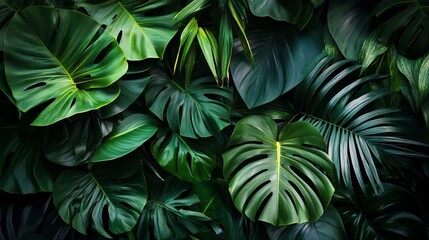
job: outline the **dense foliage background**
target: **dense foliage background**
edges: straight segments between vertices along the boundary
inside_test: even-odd
[[[293,0],[287,1],[261,0],[1,0],[0,8],[0,239],[342,239],[429,239],[429,161],[429,0],[347,0]]]

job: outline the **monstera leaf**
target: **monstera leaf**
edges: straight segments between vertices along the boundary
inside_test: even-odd
[[[91,226],[100,233],[104,237],[110,238],[111,234],[117,234],[129,231],[134,227],[146,203],[147,197],[146,183],[143,173],[140,168],[135,162],[125,159],[121,159],[117,161],[106,162],[101,164],[94,164],[90,170],[74,169],[70,169],[62,173],[56,181],[53,196],[54,203],[59,212],[59,214],[65,222],[72,225],[75,229],[81,233],[86,234],[86,229]]]
[[[305,74],[305,70],[321,52],[323,48],[323,37],[321,29],[318,27],[307,32],[300,32],[291,25],[280,25],[282,26],[250,31],[247,34],[248,39],[254,55],[255,63],[253,68],[246,60],[246,57],[239,41],[235,41],[236,52],[232,58],[231,67],[231,71],[234,83],[240,95],[250,109],[272,101],[284,93],[290,90],[298,84],[303,78]]]
[[[326,145],[316,128],[305,122],[292,123],[284,126],[277,138],[277,127],[275,122],[268,117],[255,115],[244,118],[238,122],[228,143],[230,149],[223,154],[224,162],[224,175],[230,181],[229,188],[232,198],[238,210],[253,220],[260,220],[276,225],[284,225],[314,221],[320,217],[328,204],[334,192],[334,188],[330,180],[326,175],[333,177],[334,171],[333,165],[326,153],[320,149],[326,149]]]
[[[101,28],[96,22],[86,15],[73,11],[56,9],[44,7],[30,7],[15,15],[10,24],[5,36],[5,69],[6,79],[11,89],[19,109],[24,112],[43,104],[43,109],[33,123],[35,125],[48,125],[76,114],[100,108],[112,102],[119,95],[119,87],[114,82],[127,71],[127,65],[124,54],[112,36]]]
[[[154,180],[150,185],[151,187],[149,196],[149,200],[144,210],[136,228],[137,232],[137,239],[151,239],[151,235],[158,239],[164,240],[175,239],[184,239],[189,235],[197,233],[202,224],[211,220],[204,214],[191,209],[200,201],[196,194],[190,192],[190,185],[171,176],[162,183],[158,180]]]
[[[224,103],[222,99],[230,100],[232,96],[231,89],[227,88],[221,88],[214,84],[214,79],[207,77],[203,77],[192,81],[187,89],[179,85],[178,81],[170,78],[161,68],[153,69],[153,75],[145,90],[145,96],[147,105],[152,112],[161,119],[166,118],[171,129],[182,136],[191,138],[206,137],[212,136],[230,124],[230,107]]]
[[[374,75],[359,77],[360,65],[354,65],[352,61],[344,60],[332,63],[332,57],[322,56],[318,62],[303,81],[296,89],[294,97],[294,103],[295,111],[302,113],[296,118],[312,123],[320,132],[328,145],[328,152],[336,167],[337,177],[343,185],[351,191],[357,183],[362,189],[368,181],[377,191],[382,188],[381,182],[377,165],[381,164],[388,169],[392,166],[401,162],[406,158],[426,158],[425,154],[415,149],[428,147],[409,137],[409,129],[402,124],[413,120],[405,116],[394,116],[401,109],[390,107],[382,107],[374,108],[372,104],[383,97],[391,93],[388,89],[382,88],[374,91],[364,88],[369,81],[377,82],[385,78],[384,76]],[[402,158],[400,162],[394,162],[395,158]]]
[[[163,129],[157,134],[157,138],[152,142],[151,149],[152,154],[161,166],[166,170],[181,179],[189,181],[201,181],[208,180],[211,176],[211,172],[216,164],[216,160],[215,153],[208,143],[209,142],[203,139],[196,141],[192,139],[185,138],[167,128]]]
[[[384,192],[380,194],[373,191],[373,187],[367,184],[365,194],[361,190],[354,193],[340,191],[336,196],[335,203],[339,205],[338,211],[340,212],[350,239],[427,239],[427,233],[423,222],[419,215],[422,211],[422,207],[416,200],[412,194],[400,186],[388,183],[383,183]]]
[[[128,60],[142,60],[148,58],[162,58],[164,52],[167,45],[178,29],[175,25],[173,18],[176,13],[171,11],[167,14],[162,15],[156,14],[157,10],[161,10],[172,6],[175,0],[136,0],[110,1],[86,0],[82,6],[89,12],[90,16],[101,24],[106,25],[106,30],[112,33],[124,51]]]
[[[330,240],[342,240],[347,239],[347,237],[340,214],[338,212],[333,206],[329,206],[319,220],[315,222],[306,223],[298,224],[292,226],[280,227],[268,226],[267,229],[270,239],[294,240],[297,239],[307,239]]]
[[[6,192],[24,194],[43,192],[49,192],[53,190],[54,182],[56,178],[58,170],[54,165],[45,158],[40,147],[35,144],[39,140],[33,136],[31,141],[19,136],[16,128],[10,128],[8,129],[0,129],[0,144],[1,148],[0,155],[0,188]]]
[[[322,4],[325,0],[294,0],[286,2],[283,2],[275,0],[248,0],[249,5],[250,9],[254,15],[260,17],[264,17],[268,16],[276,20],[284,21],[295,24],[301,28],[305,27],[313,15],[313,8],[318,6]]]
[[[93,162],[97,162],[111,160],[121,157],[129,153],[134,150],[140,146],[155,134],[158,129],[158,123],[151,117],[147,115],[141,114],[132,114],[124,119],[106,138],[95,152],[91,160]]]
[[[399,52],[410,58],[417,58],[422,56],[428,52],[429,48],[429,2],[426,0],[381,0],[375,7],[374,11],[377,21],[377,30],[380,40],[385,44],[389,44],[394,43]]]

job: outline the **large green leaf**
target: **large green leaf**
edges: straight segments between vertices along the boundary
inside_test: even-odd
[[[7,192],[23,194],[42,192],[49,192],[53,190],[54,182],[58,173],[58,169],[44,157],[42,150],[37,144],[39,140],[36,135],[28,134],[30,135],[19,136],[17,128],[12,128],[8,129],[0,129],[0,144],[1,148],[0,155],[0,189],[1,189]],[[22,125],[19,131],[24,131]]]
[[[162,11],[174,5],[175,0],[115,0],[111,1],[87,0],[82,4],[89,13],[91,17],[100,23],[106,25],[106,30],[112,33],[116,38],[119,44],[124,51],[128,60],[142,60],[148,58],[162,58],[166,47],[175,34],[178,29],[173,19],[176,13],[172,11],[163,15]]]
[[[343,220],[350,239],[427,239],[427,233],[423,222],[419,215],[422,211],[422,207],[408,191],[400,186],[388,183],[383,183],[384,192],[380,194],[373,191],[373,187],[369,185],[365,186],[367,194],[359,191],[353,194],[348,192],[339,192],[336,196],[336,202],[340,207],[338,208]]]
[[[387,77],[376,75],[359,77],[360,65],[354,65],[352,61],[344,60],[333,63],[331,57],[321,57],[320,61],[316,64],[305,79],[296,89],[294,100],[295,111],[300,113],[300,119],[311,123],[320,131],[328,146],[328,152],[336,167],[338,180],[352,191],[357,182],[362,189],[369,180],[374,189],[382,188],[377,164],[387,168],[396,165],[395,158],[407,158],[426,157],[421,153],[414,150],[418,146],[426,148],[428,147],[412,139],[403,123],[412,122],[408,117],[392,116],[401,109],[390,107],[373,108],[374,102],[389,94],[389,90],[384,88],[372,91],[363,87],[370,81],[380,81]]]
[[[329,30],[343,55],[348,59],[358,59],[361,48],[365,40],[369,35],[371,31],[370,28],[370,13],[368,0],[349,0],[345,1],[341,0],[331,0],[329,4],[327,19]]]
[[[385,44],[389,44],[394,43],[399,52],[411,58],[417,58],[422,56],[428,52],[429,48],[429,0],[382,0],[375,6],[374,11],[377,21],[377,30],[380,40]]]
[[[152,154],[161,166],[167,171],[181,179],[188,181],[202,181],[210,179],[212,174],[211,172],[216,164],[216,158],[214,150],[210,146],[209,141],[202,139],[196,140],[184,138],[177,133],[166,128],[158,132],[157,137],[152,143],[151,148]]]
[[[199,203],[199,198],[194,193],[190,192],[190,185],[171,176],[163,182],[156,180],[150,184],[151,187],[148,202],[144,209],[142,215],[136,228],[137,232],[137,239],[151,239],[151,235],[158,239],[162,240],[177,239],[184,239],[189,235],[197,233],[202,224],[210,220],[207,216],[200,212],[193,210],[192,207]]]
[[[321,52],[323,48],[323,35],[321,29],[317,27],[307,32],[300,32],[291,25],[283,25],[275,27],[266,27],[264,29],[249,31],[247,35],[255,58],[255,66],[253,67],[248,63],[238,40],[235,42],[236,50],[231,63],[231,71],[234,83],[239,93],[249,108],[253,108],[269,102],[295,87],[304,77],[306,68]]]
[[[147,192],[145,179],[142,170],[135,162],[125,159],[98,164],[94,164],[90,170],[74,169],[70,169],[62,173],[56,181],[53,196],[54,203],[58,210],[60,215],[65,222],[72,225],[79,232],[86,234],[87,229],[91,226],[97,230],[102,236],[110,238],[111,234],[117,234],[130,231],[136,223],[146,203],[147,197]]]
[[[204,77],[191,81],[188,90],[179,85],[179,80],[171,79],[162,69],[158,68],[153,70],[153,74],[151,79],[145,90],[145,96],[147,105],[152,112],[161,119],[166,118],[171,129],[182,136],[191,138],[206,137],[212,136],[230,124],[230,107],[224,103],[222,99],[230,100],[232,97],[231,89],[218,87],[210,77]]]
[[[48,125],[73,115],[102,107],[113,101],[119,95],[119,88],[114,82],[127,71],[127,65],[124,54],[112,36],[106,32],[91,18],[78,12],[67,10],[61,10],[43,7],[31,7],[24,10],[12,19],[5,37],[5,72],[7,81],[11,89],[17,105],[21,111],[25,112],[41,104],[46,104],[40,114],[32,124],[37,125]]]
[[[121,157],[134,150],[140,146],[155,134],[158,129],[158,123],[151,117],[147,115],[141,114],[134,114],[125,118],[106,138],[95,152],[91,160],[92,162],[96,162],[112,160]]]
[[[276,240],[277,239],[287,240],[306,239],[329,240],[343,240],[347,239],[347,237],[343,224],[341,217],[337,210],[331,204],[327,209],[318,221],[306,223],[299,224],[291,226],[281,227],[268,226],[267,229],[270,239]]]
[[[313,8],[323,3],[325,1],[315,0],[293,0],[285,2],[280,1],[276,0],[248,0],[248,2],[250,9],[255,16],[262,17],[270,17],[274,19],[288,22],[296,25],[301,28],[305,27],[311,18],[313,14]]]
[[[324,173],[332,177],[334,173],[334,167],[327,154],[320,149],[326,149],[326,145],[316,128],[305,122],[292,123],[284,126],[277,138],[277,127],[275,122],[268,117],[255,115],[244,118],[238,122],[228,143],[229,149],[223,154],[224,162],[224,175],[230,181],[229,188],[232,198],[238,210],[253,220],[260,220],[276,225],[285,225],[317,220],[322,214],[325,208],[329,203],[334,191],[331,181]]]
[[[103,129],[105,128],[98,115],[94,113],[80,114],[79,118],[71,119],[67,119],[45,128],[46,136],[43,140],[43,151],[47,159],[48,159],[52,162],[65,166],[75,166],[87,163],[98,146],[100,145],[104,135]]]

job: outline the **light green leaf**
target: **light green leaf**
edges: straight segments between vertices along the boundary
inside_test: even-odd
[[[208,7],[212,4],[210,0],[192,0],[189,4],[184,7],[181,11],[174,16],[174,20],[175,20],[178,22],[183,22],[185,19],[193,14],[197,13],[199,11]]]
[[[283,26],[281,27],[267,27],[264,29],[250,31],[247,35],[249,39],[255,59],[255,67],[253,68],[245,59],[244,48],[240,47],[238,41],[235,42],[236,52],[232,58],[231,69],[233,80],[241,97],[249,108],[253,108],[272,101],[281,95],[287,92],[297,85],[302,80],[305,75],[305,70],[322,51],[323,47],[323,37],[321,29],[317,27],[307,32],[300,32],[291,25]]]
[[[82,6],[86,9],[92,18],[100,23],[105,25],[107,30],[114,36],[125,53],[127,60],[141,60],[149,58],[162,58],[167,45],[176,33],[178,29],[175,25],[173,18],[175,14],[174,10],[170,10],[168,14],[154,14],[159,10],[171,7],[176,0],[125,0],[121,1],[117,0],[109,1],[87,0]]]
[[[219,85],[219,77],[217,72],[219,61],[218,49],[219,49],[215,38],[213,34],[207,29],[199,27],[197,35],[197,39],[204,56],[209,67],[213,75],[218,83]]]
[[[32,124],[37,125],[48,125],[79,113],[97,109],[110,103],[119,95],[119,87],[113,83],[127,71],[127,64],[123,53],[112,36],[107,32],[103,31],[97,23],[89,17],[79,12],[41,7],[32,7],[24,10],[13,18],[11,22],[5,37],[5,69],[6,79],[11,89],[17,105],[20,110],[25,112],[42,104],[47,104]],[[74,30],[79,28],[79,34]]]
[[[270,238],[271,239],[293,240],[300,239],[304,240],[305,239],[330,240],[343,240],[347,239],[347,237],[340,214],[338,212],[331,204],[326,210],[319,220],[312,222],[293,225],[292,226],[280,227],[268,226],[267,231]]]
[[[224,175],[229,181],[229,191],[238,210],[254,221],[259,220],[275,225],[286,225],[318,220],[329,203],[335,189],[330,180],[324,173],[332,178],[334,173],[334,167],[327,154],[322,150],[327,148],[318,130],[309,123],[301,122],[291,123],[282,128],[278,137],[276,123],[270,118],[263,116],[248,116],[238,122],[228,142],[229,149],[223,154],[224,164]]]
[[[157,122],[151,117],[147,115],[141,114],[134,114],[125,118],[107,137],[101,144],[92,157],[91,162],[96,162],[112,160],[121,157],[134,150],[140,146],[149,139],[153,136],[158,129]]]
[[[62,219],[74,228],[81,233],[86,234],[86,230],[91,226],[100,234],[104,237],[111,238],[111,234],[118,234],[130,231],[136,223],[146,203],[147,197],[147,192],[145,179],[143,173],[140,168],[135,162],[126,159],[122,159],[117,161],[108,162],[100,164],[94,164],[90,170],[74,169],[70,169],[62,173],[56,181],[53,196],[54,203]]]
[[[177,66],[179,63],[179,72],[183,67],[183,65],[187,66],[187,64],[185,64],[185,60],[187,57],[191,47],[198,32],[198,23],[196,19],[192,18],[188,23],[181,33],[179,50],[177,55],[176,58],[173,72],[176,72]],[[180,57],[180,63],[179,60],[179,55]]]
[[[361,73],[365,71],[374,61],[377,57],[385,53],[388,49],[388,47],[381,43],[378,39],[378,38],[374,31],[364,42],[359,54],[359,61],[362,65]]]
[[[147,105],[152,112],[161,120],[166,119],[171,129],[182,136],[191,138],[208,137],[217,133],[230,124],[230,107],[223,102],[222,99],[231,100],[232,96],[231,89],[227,88],[221,88],[215,85],[212,77],[205,77],[194,80],[191,82],[188,89],[184,89],[176,80],[170,78],[163,69],[160,67],[153,70],[153,75],[144,92]]]
[[[229,82],[229,71],[231,62],[233,46],[233,32],[229,15],[225,11],[222,16],[220,24],[219,37],[219,74],[220,80],[222,84],[225,82]]]
[[[166,128],[158,132],[156,139],[152,142],[151,149],[152,154],[161,166],[166,170],[172,174],[183,180],[190,181],[200,181],[209,180],[212,174],[211,172],[214,168],[216,164],[216,156],[208,141],[204,139],[194,140],[185,138],[167,128]]]

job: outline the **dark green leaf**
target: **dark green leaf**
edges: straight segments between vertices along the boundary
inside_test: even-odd
[[[90,162],[96,162],[112,160],[123,156],[129,153],[137,148],[153,136],[158,129],[158,123],[151,117],[147,115],[141,114],[134,114],[125,118],[107,137],[101,144],[95,152]]]
[[[232,59],[231,68],[233,80],[238,91],[248,107],[253,108],[269,102],[295,87],[304,78],[305,70],[321,52],[323,48],[323,37],[321,29],[318,27],[307,32],[300,32],[291,25],[279,27],[266,28],[259,30],[250,31],[247,35],[255,58],[255,66],[254,68],[246,61],[243,52],[243,48],[239,46],[239,42],[235,41],[236,52]]]
[[[283,227],[268,226],[267,229],[270,239],[277,240],[275,239],[289,240],[304,239],[331,240],[343,240],[347,239],[347,237],[343,224],[341,217],[337,210],[331,205],[327,209],[318,221],[306,223]]]
[[[360,51],[365,40],[370,34],[370,11],[366,0],[349,0],[345,1],[341,0],[333,0],[329,2],[328,16],[327,21],[329,29],[334,39],[344,56],[348,59],[358,59]]]
[[[152,154],[161,166],[167,171],[181,179],[188,181],[202,181],[210,179],[212,173],[211,172],[216,164],[215,152],[210,147],[209,141],[202,139],[197,141],[185,138],[167,128],[162,130],[157,134],[157,138],[152,142],[151,149]]]
[[[429,49],[429,2],[425,0],[381,0],[375,7],[374,11],[377,21],[377,31],[381,41],[387,45],[394,43],[399,52],[404,55],[411,58],[417,58],[426,54]]]
[[[183,239],[189,235],[197,233],[202,224],[210,220],[207,216],[202,213],[195,211],[190,208],[199,202],[198,197],[194,194],[189,192],[190,186],[184,182],[169,176],[163,184],[158,181],[152,183],[148,203],[145,208],[137,226],[137,239],[149,239],[152,232],[156,240],[157,239],[164,240],[175,239]]]
[[[165,14],[156,14],[158,10],[164,9],[172,6],[175,0],[125,0],[121,1],[117,0],[111,1],[87,0],[82,5],[89,13],[92,18],[100,23],[105,25],[107,30],[114,36],[125,53],[127,60],[141,60],[149,58],[162,58],[167,45],[176,33],[178,29],[175,25],[173,18],[176,13],[172,10]]]
[[[32,7],[24,10],[13,18],[11,22],[5,37],[5,60],[6,78],[11,89],[17,105],[21,111],[25,112],[43,103],[48,104],[34,121],[33,125],[48,125],[76,114],[100,108],[112,102],[119,94],[119,88],[114,82],[126,72],[127,64],[123,53],[112,36],[108,32],[100,31],[99,25],[89,17],[78,12],[41,7]],[[75,29],[79,29],[79,34],[76,34]],[[75,28],[70,28],[71,24]]]
[[[99,233],[105,237],[110,238],[112,234],[117,234],[129,231],[134,227],[146,203],[147,197],[147,193],[145,179],[143,173],[138,165],[132,161],[125,159],[108,162],[100,164],[94,164],[90,170],[74,169],[67,170],[60,175],[55,183],[53,198],[60,215],[65,222],[72,225],[79,232],[85,234],[90,226],[96,229]],[[108,218],[103,220],[103,214]]]
[[[232,94],[230,88],[221,88],[215,85],[213,79],[209,77],[200,78],[192,81],[188,89],[181,87],[176,80],[171,79],[162,69],[158,68],[153,71],[152,78],[145,90],[145,96],[147,105],[152,112],[161,119],[166,118],[171,129],[182,136],[191,138],[206,137],[212,136],[230,124],[230,108],[220,100],[222,99],[230,100]]]
[[[329,203],[334,191],[332,184],[328,177],[324,175],[324,171],[332,178],[335,171],[333,165],[326,153],[319,149],[325,149],[326,146],[319,132],[310,124],[303,122],[292,123],[284,126],[277,138],[277,127],[274,121],[264,116],[249,116],[239,121],[228,143],[229,149],[223,154],[224,162],[224,175],[230,181],[229,188],[232,198],[238,210],[254,221],[258,220],[270,223],[274,225],[285,225],[317,220],[322,214],[325,208]]]
[[[365,188],[366,195],[359,191],[355,195],[345,192],[339,192],[336,203],[341,206],[338,209],[346,226],[349,226],[346,230],[351,239],[427,239],[427,235],[424,224],[418,215],[422,210],[421,206],[411,194],[403,188],[389,183],[383,183],[384,192],[380,194],[373,191],[372,186],[368,185]]]
[[[44,157],[42,150],[37,145],[37,140],[34,144],[30,139],[22,139],[18,136],[17,129],[13,128],[11,129],[0,129],[0,144],[1,148],[0,155],[0,188],[7,192],[25,194],[41,192],[49,192],[53,190],[54,182],[58,173],[58,169]],[[33,136],[33,141],[37,139]]]

